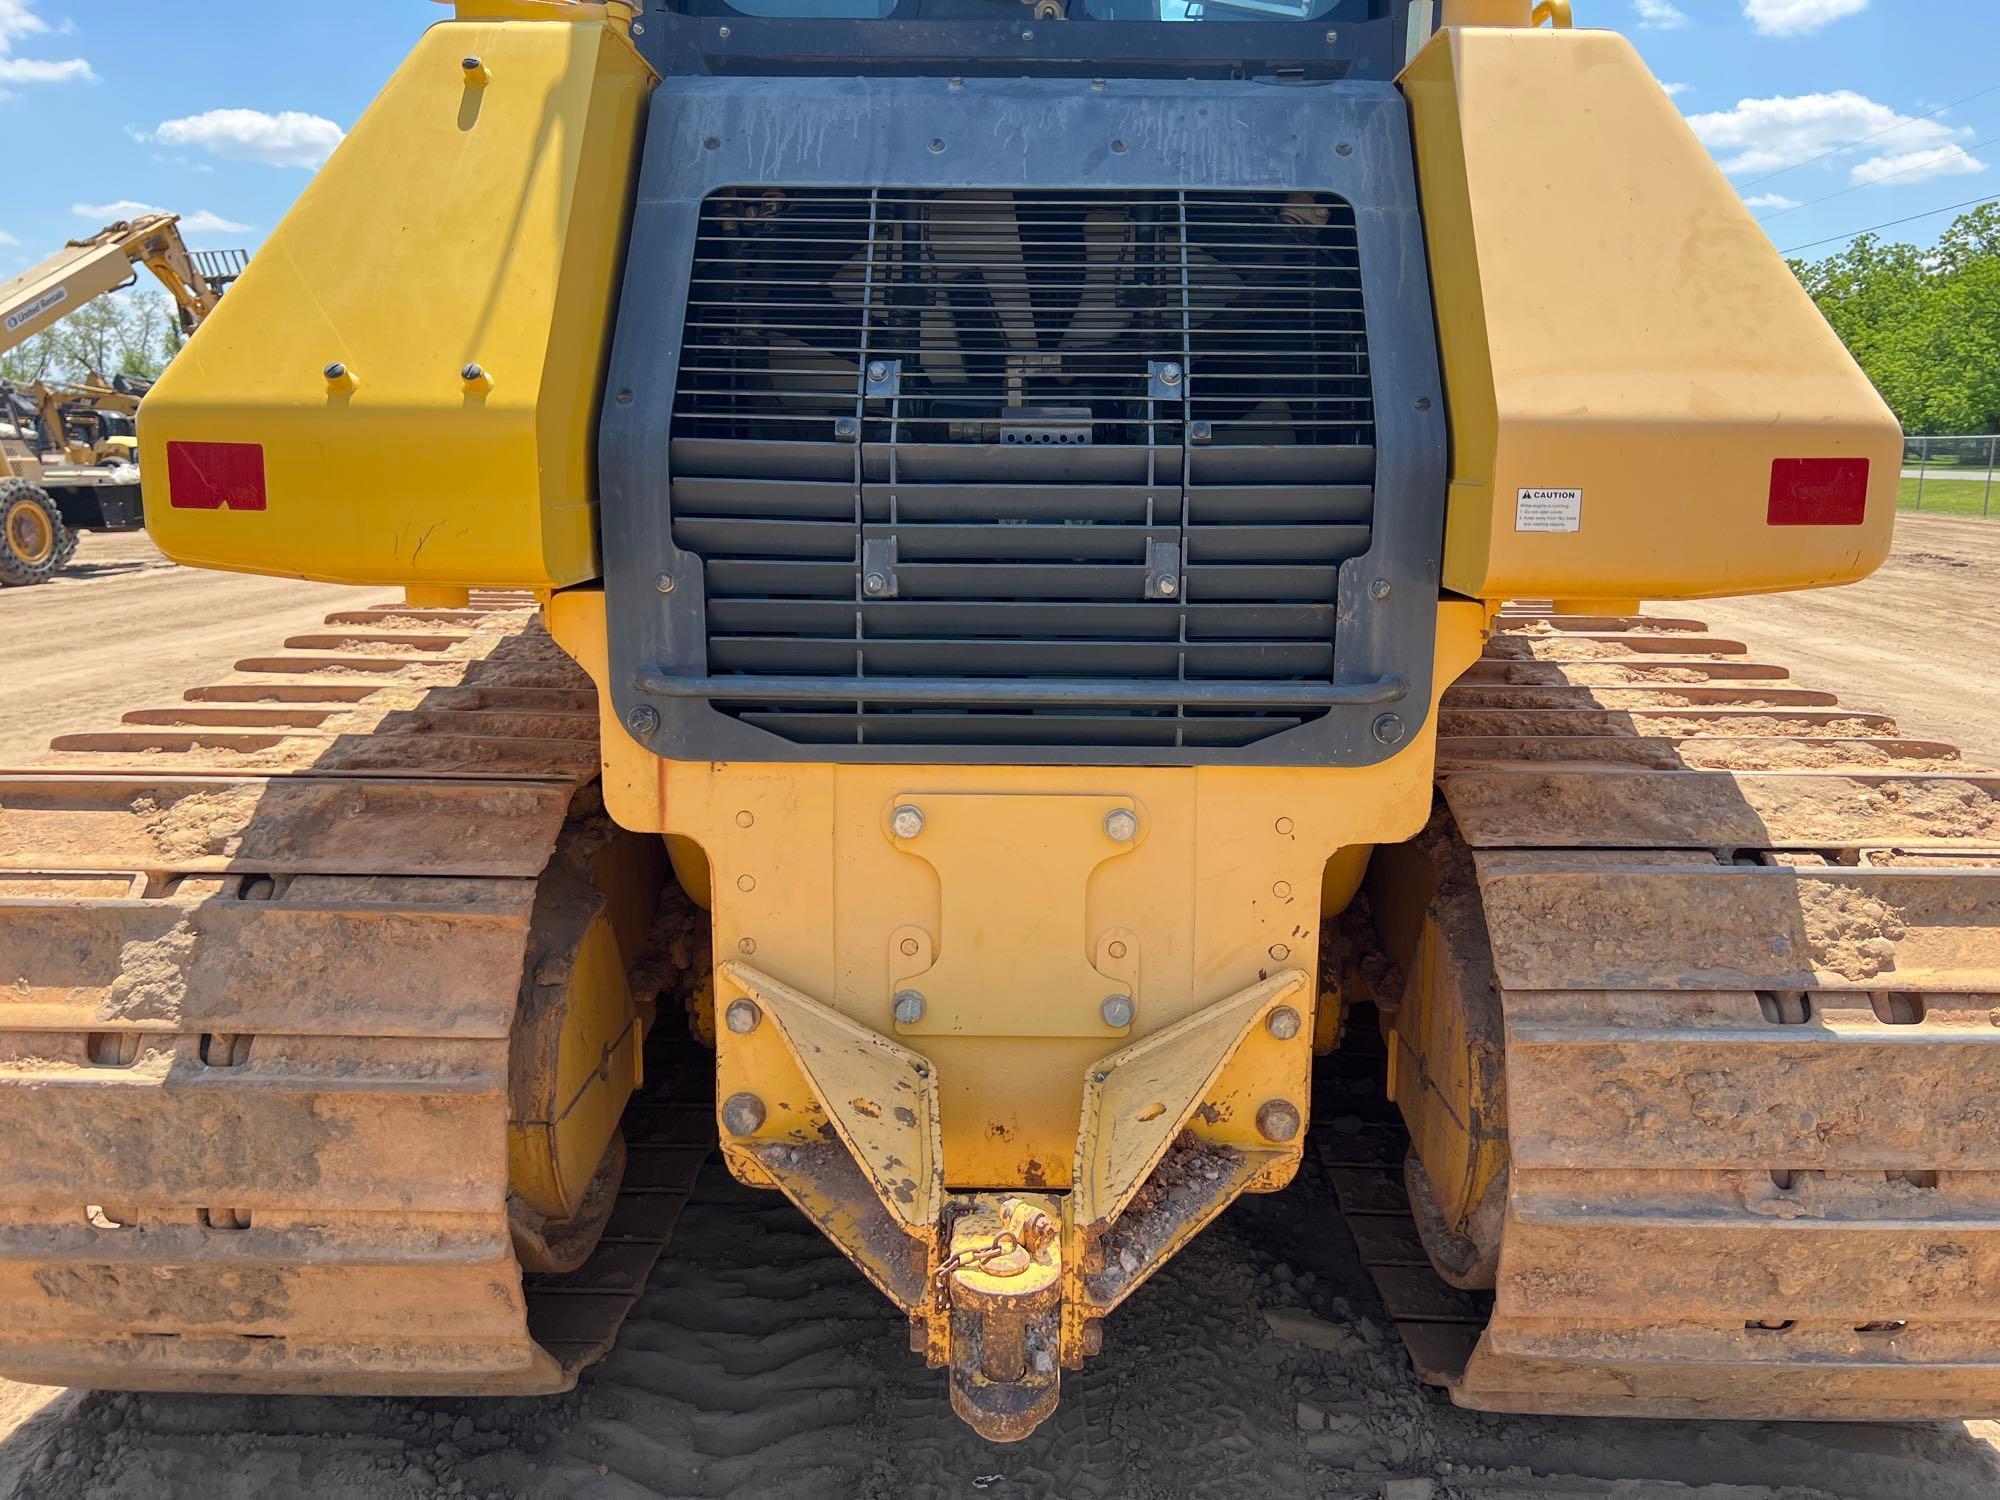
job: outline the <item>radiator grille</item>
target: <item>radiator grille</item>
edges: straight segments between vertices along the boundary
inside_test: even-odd
[[[1331,193],[1042,191],[768,190],[718,192],[702,205],[670,440],[673,539],[704,562],[709,676],[852,678],[852,703],[713,698],[716,708],[799,743],[1242,747],[1326,711],[1286,706],[920,703],[870,700],[871,678],[1326,683],[1333,674],[1337,565],[1368,550],[1373,500],[1374,424],[1353,210]]]

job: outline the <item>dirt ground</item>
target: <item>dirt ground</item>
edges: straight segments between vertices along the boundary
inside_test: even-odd
[[[1311,1161],[1287,1193],[1240,1202],[1109,1321],[1104,1354],[1065,1381],[1064,1406],[1030,1441],[1006,1449],[981,1442],[950,1415],[942,1378],[908,1353],[903,1324],[887,1303],[781,1199],[740,1188],[711,1165],[615,1351],[568,1396],[539,1401],[359,1400],[58,1393],[0,1383],[0,1498],[242,1500],[272,1495],[409,1500],[425,1495],[630,1500],[645,1496],[808,1497],[1384,1497],[1388,1500],[1503,1500],[1594,1495],[1629,1500],[1942,1500],[2000,1495],[2000,1425],[1623,1422],[1493,1417],[1463,1412],[1415,1382],[1336,1212],[1328,1183]],[[140,542],[93,542],[85,558],[103,571],[0,597],[0,764],[19,759],[56,729],[106,721],[114,704],[164,698],[365,592],[190,573],[150,560]],[[1880,578],[1844,592],[1693,609],[1799,676],[2000,763],[2000,700],[1990,674],[2000,623],[2000,525],[1912,517]],[[1314,1114],[1339,1130],[1372,1107],[1368,1098],[1321,1094]]]

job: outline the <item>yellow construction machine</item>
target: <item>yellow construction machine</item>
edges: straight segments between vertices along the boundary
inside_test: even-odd
[[[135,529],[143,524],[142,496],[134,461],[132,422],[139,394],[93,374],[81,387],[51,385],[39,379],[17,386],[0,381],[0,586],[44,583],[74,555],[78,529]],[[237,252],[191,252],[179,232],[177,215],[156,213],[106,226],[0,285],[0,354],[24,344],[102,296],[130,285],[139,266],[151,271],[173,297],[182,328],[189,333],[216,307],[223,286],[239,271],[244,258]]]
[[[711,1142],[736,1178],[786,1195],[896,1305],[966,1421],[996,1441],[1024,1437],[1108,1337],[1120,1304],[1236,1198],[1328,1170],[1422,1375],[1475,1408],[1740,1417],[1990,1417],[2000,1405],[1990,1083],[2000,1075],[2000,780],[1639,603],[1816,587],[1862,578],[1888,551],[1901,461],[1897,425],[1630,45],[1529,0],[1310,0],[1251,8],[1151,0],[883,0],[654,4],[467,0],[426,35],[146,404],[141,463],[153,536],[182,563],[405,590],[242,662],[229,680],[57,743],[53,767],[0,781],[0,1374],[54,1384],[273,1391],[552,1392],[610,1345]],[[1312,1072],[1376,1054],[1408,1135],[1315,1132]]]

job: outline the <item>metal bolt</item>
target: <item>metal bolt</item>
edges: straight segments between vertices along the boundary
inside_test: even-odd
[[[1034,34],[1033,30],[1024,30],[1021,34],[1021,40],[1025,42],[1033,40]]]
[[[336,381],[343,380],[347,374],[345,364],[338,362],[334,362],[327,365],[324,370],[324,378],[330,381]]]
[[[1329,30],[1324,34],[1324,39],[1328,44],[1332,44],[1336,42],[1338,34],[1336,31]]]
[[[482,366],[475,362],[465,365],[461,371],[462,379],[468,383],[480,381],[485,375]]]
[[[1343,157],[1350,156],[1354,150],[1353,144],[1346,142],[1337,143],[1336,150],[1336,154]]]
[[[1178,592],[1178,579],[1171,575],[1164,575],[1157,580],[1156,589],[1161,596],[1170,598],[1176,596]]]
[[[1107,1027],[1121,1030],[1131,1025],[1136,1010],[1130,997],[1123,995],[1111,995],[1104,998],[1100,1006],[1100,1016]]]
[[[657,575],[655,584],[657,592],[670,593],[674,591],[676,584],[672,574],[662,573]]]
[[[1123,940],[1114,940],[1107,945],[1108,956],[1114,959],[1122,959],[1127,956],[1128,946]],[[1995,1022],[2000,1025],[2000,1020]]]
[[[904,804],[896,808],[892,815],[892,828],[897,837],[913,840],[923,832],[926,821],[924,813],[916,805]]]
[[[754,825],[754,815],[747,809],[738,812],[735,816],[735,821],[738,826],[746,829]]]
[[[1293,820],[1289,817],[1280,817],[1275,821],[1274,828],[1279,835],[1288,835],[1292,833],[1295,825]]]
[[[926,999],[921,992],[913,989],[906,989],[896,993],[893,999],[892,1012],[895,1021],[901,1025],[913,1025],[921,1021],[927,1009]]]
[[[1378,601],[1387,599],[1392,594],[1392,584],[1385,578],[1376,578],[1370,583],[1368,592],[1372,598]]]
[[[1269,955],[1273,961],[1283,963],[1290,957],[1290,949],[1286,944],[1272,944],[1268,950]]]
[[[726,25],[718,27],[718,38],[726,40],[731,36],[731,28]]]
[[[1432,409],[1433,402],[1428,396],[1417,398],[1413,403],[1415,409],[1420,412],[1426,412]]]
[[[740,998],[728,1004],[725,1014],[725,1023],[732,1033],[747,1034],[755,1030],[762,1021],[762,1009],[750,999]]]
[[[887,589],[887,579],[885,575],[879,572],[869,572],[864,579],[864,592],[870,594],[881,594]]]
[[[1289,899],[1292,894],[1292,887],[1289,882],[1280,880],[1274,883],[1272,890],[1273,896],[1282,900]]]
[[[479,71],[483,67],[482,59],[475,55],[468,55],[462,59],[461,68],[468,73]]]
[[[756,883],[755,878],[747,873],[738,877],[736,884],[739,890],[745,893],[749,893],[755,889]]]
[[[1393,746],[1401,742],[1405,736],[1406,730],[1402,720],[1396,714],[1385,714],[1377,718],[1372,727],[1374,738],[1380,743]]]
[[[1114,154],[1125,154],[1127,147],[1125,142],[1121,139],[1115,139],[1111,144],[1111,149]]]
[[[1297,1108],[1286,1100],[1269,1100],[1260,1107],[1256,1116],[1256,1128],[1264,1138],[1279,1143],[1288,1142],[1297,1136],[1301,1125],[1301,1117]]]
[[[1161,367],[1159,373],[1159,378],[1164,385],[1172,386],[1180,383],[1183,377],[1183,370],[1181,364],[1169,362]]]
[[[627,726],[636,736],[649,737],[660,728],[660,717],[657,710],[648,705],[639,705],[630,710],[626,717]]]
[[[752,1136],[762,1127],[766,1118],[766,1109],[761,1099],[747,1092],[732,1095],[723,1105],[722,1122],[725,1129],[734,1136]]]
[[[631,33],[635,36],[643,36],[645,33],[645,28],[643,23],[634,20],[631,26]]]
[[[1103,826],[1106,834],[1113,842],[1124,843],[1134,840],[1138,829],[1138,820],[1135,813],[1127,809],[1115,809],[1106,815]]]
[[[755,940],[749,937],[740,938],[738,945],[739,951],[747,956],[755,953],[757,948]]]
[[[871,382],[880,383],[888,379],[890,371],[886,362],[877,360],[870,363],[867,370],[867,377]]]
[[[915,937],[906,937],[899,943],[899,950],[905,957],[912,957],[917,956],[921,949],[921,945]]]
[[[1267,1018],[1266,1024],[1271,1035],[1281,1041],[1294,1039],[1303,1027],[1299,1012],[1290,1006],[1280,1006],[1272,1011]]]
[[[852,438],[858,435],[859,427],[856,419],[848,417],[836,419],[835,426],[835,436],[841,438]]]
[[[932,154],[941,153],[945,148],[945,144],[942,138],[933,138],[929,143],[928,149]]]

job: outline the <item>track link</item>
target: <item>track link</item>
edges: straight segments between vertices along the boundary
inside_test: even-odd
[[[1475,870],[1504,1020],[1509,1179],[1496,1283],[1491,1293],[1456,1291],[1431,1274],[1402,1189],[1397,1128],[1317,1135],[1345,1214],[1420,1371],[1469,1407],[1528,1412],[1790,1418],[1990,1418],[2000,1401],[2000,777],[1965,767],[1952,747],[1905,738],[1887,716],[1851,713],[1762,664],[1688,620],[1573,620],[1524,607],[1502,615],[1483,661],[1443,699],[1440,792]]]
[[[605,1350],[659,1254],[710,1144],[713,1101],[705,1070],[650,1049],[652,1088],[630,1113],[624,1179],[600,1248],[569,1276],[523,1275],[513,1250],[508,1208],[509,1043],[524,973],[537,948],[535,885],[566,835],[596,812],[597,704],[590,681],[546,635],[528,598],[486,593],[458,611],[382,607],[343,614],[173,705],[132,711],[112,730],[62,736],[47,762],[0,781],[0,1084],[0,1374],[23,1381],[132,1388],[456,1394],[557,1391]]]

